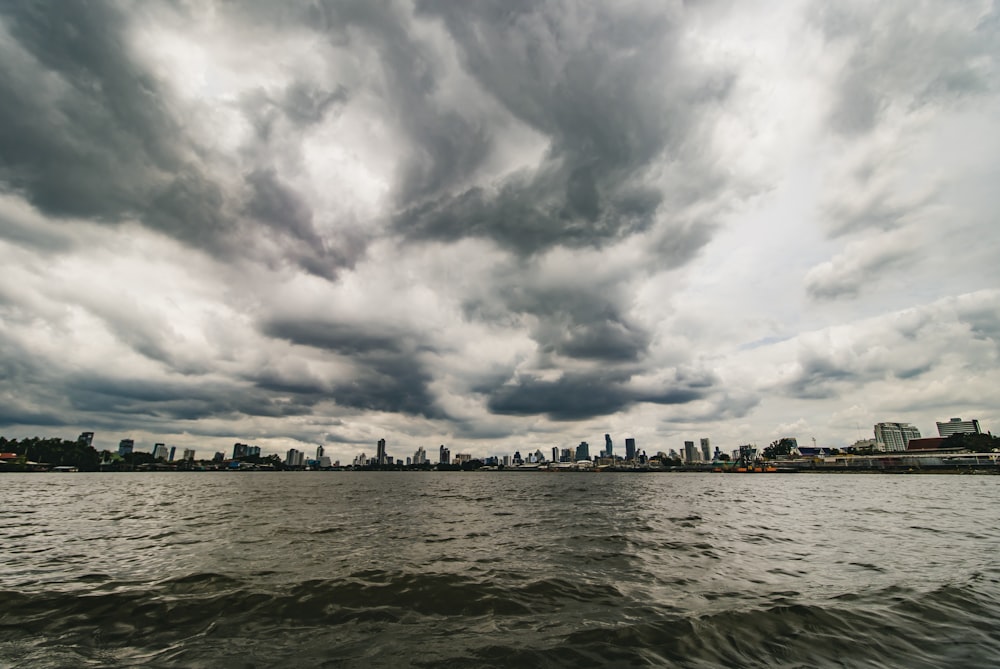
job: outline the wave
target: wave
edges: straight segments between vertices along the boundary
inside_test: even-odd
[[[631,597],[609,582],[587,582],[551,576],[516,578],[508,573],[461,575],[365,570],[343,578],[265,585],[267,579],[200,573],[149,583],[116,581],[100,574],[87,579],[91,588],[81,593],[0,591],[0,665],[15,667],[64,666],[335,666],[514,667],[537,666],[815,667],[830,666],[875,667],[992,667],[1000,653],[1000,606],[994,582],[981,579],[924,592],[895,586],[873,592],[846,594],[820,602],[795,601],[799,593],[785,592],[765,606],[746,599],[727,600],[732,608],[702,615]]]

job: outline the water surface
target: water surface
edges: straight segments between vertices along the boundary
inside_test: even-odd
[[[666,666],[671,667],[994,667],[1000,657],[1000,531],[996,524],[999,476],[971,476],[457,473],[294,472],[0,475],[0,666],[21,667],[374,667]]]

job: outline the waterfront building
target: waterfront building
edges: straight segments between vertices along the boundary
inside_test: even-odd
[[[524,463],[523,459],[519,451],[515,451],[513,455],[512,462],[515,466],[519,466]]]
[[[426,451],[423,447],[418,447],[413,457],[412,463],[415,465],[422,465],[427,464],[427,460]]]
[[[576,447],[575,458],[576,461],[590,460],[589,445],[586,441],[583,441]]]
[[[884,422],[874,425],[874,434],[879,450],[892,451],[905,451],[909,440],[921,437],[919,430],[915,427],[907,423]]]
[[[183,452],[183,461],[191,461],[195,459],[195,450],[187,448],[185,448]]]
[[[93,446],[94,432],[86,431],[88,432],[82,432],[78,438],[78,442],[83,444],[87,446]]]
[[[171,446],[169,449],[169,453],[168,462],[173,462],[175,459],[176,450],[176,446]]]
[[[701,452],[703,461],[707,462],[712,460],[711,454],[710,439],[708,438],[700,438],[700,444]]]
[[[684,441],[684,461],[689,464],[693,463],[697,461],[697,452],[693,441]]]
[[[363,452],[354,458],[353,463],[352,463],[354,467],[363,467],[368,465],[368,459],[365,453]]]
[[[634,461],[636,457],[636,445],[635,438],[630,437],[625,439],[626,460],[630,461]]]
[[[213,457],[213,462],[222,462],[225,460],[225,456],[224,452],[216,452]]]
[[[956,417],[952,417],[948,422],[936,422],[938,432],[940,437],[947,437],[956,434],[982,434],[978,419],[974,419],[966,421]]]
[[[439,448],[439,464],[450,464],[450,449],[442,445]]]
[[[558,462],[559,460],[559,448],[554,446],[553,448],[552,446],[552,457],[551,461],[554,462]]]
[[[471,454],[461,453],[455,453],[453,464],[460,465],[468,462],[472,460]]]
[[[316,449],[316,460],[320,460],[323,458],[325,451],[324,447],[322,445],[318,445]]]
[[[259,457],[261,453],[261,450],[259,446],[249,446],[247,449],[247,455],[251,457]]]
[[[545,462],[545,457],[543,453],[540,449],[536,449],[534,456],[534,462],[541,463]]]
[[[606,445],[604,453],[605,457],[613,458],[613,445],[612,440],[609,434],[604,435]]]
[[[504,467],[509,467],[511,464],[511,455],[507,454],[502,456],[502,463]]]
[[[245,457],[249,455],[249,445],[241,443],[235,443],[233,447],[233,452],[232,459],[236,460]]]
[[[155,443],[153,450],[152,455],[154,459],[162,458],[166,459],[168,454],[168,449],[164,443]]]
[[[123,439],[119,441],[118,453],[120,456],[124,456],[133,453],[134,449],[134,440],[130,439]]]
[[[383,465],[388,464],[387,460],[386,447],[386,443],[385,439],[379,439],[377,443],[376,463],[379,465]]]
[[[286,466],[293,467],[300,467],[304,465],[305,461],[304,452],[301,452],[294,448],[287,450],[285,462]]]

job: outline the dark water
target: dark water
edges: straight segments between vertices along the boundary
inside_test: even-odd
[[[1000,530],[997,526],[999,477],[972,476],[422,473],[68,474],[0,476],[0,667],[371,667],[540,667],[553,666],[800,667],[994,667],[1000,665]]]

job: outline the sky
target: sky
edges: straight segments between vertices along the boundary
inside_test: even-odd
[[[621,451],[626,436],[650,454],[707,436],[723,450],[789,436],[838,448],[871,436],[876,421],[911,422],[927,437],[953,415],[1000,429],[1000,4],[988,2],[469,2],[52,2],[0,3],[0,434],[10,437],[96,435],[94,446],[113,450],[122,437],[151,452],[153,441],[196,449],[201,458],[244,441],[281,455],[291,447],[348,461],[383,437],[396,458],[441,445],[475,456],[602,444],[607,432]]]

